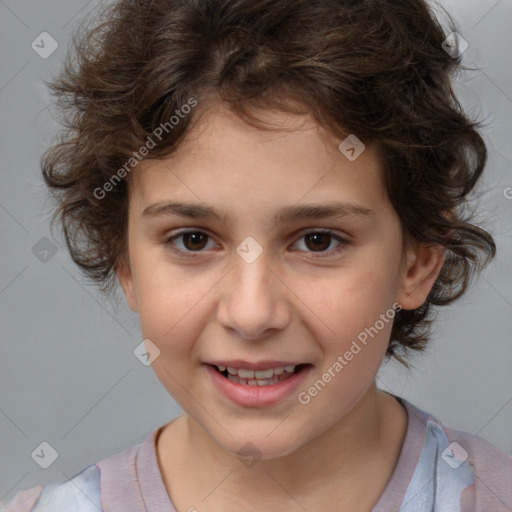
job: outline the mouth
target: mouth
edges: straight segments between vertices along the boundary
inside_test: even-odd
[[[256,370],[231,366],[211,364],[210,366],[225,378],[232,382],[243,385],[250,386],[259,386],[259,387],[275,385],[288,379],[300,372],[307,367],[312,366],[309,364],[303,364],[280,366],[275,366],[260,370]]]
[[[303,385],[309,374],[313,369],[313,365],[304,363],[290,364],[278,361],[255,364],[248,363],[241,361],[217,361],[213,363],[205,363],[204,367],[214,389],[221,393],[219,395],[240,406],[251,408],[258,408],[272,406],[290,399],[296,394],[299,387]]]

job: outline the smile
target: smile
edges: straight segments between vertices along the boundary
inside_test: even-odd
[[[251,369],[219,364],[205,364],[203,365],[215,389],[220,392],[221,396],[239,405],[246,407],[261,407],[273,405],[295,394],[313,367],[311,364],[303,364],[268,367],[264,369]]]
[[[276,384],[289,378],[306,365],[294,365],[271,368],[264,370],[253,370],[241,368],[228,367],[221,365],[216,366],[216,368],[221,374],[232,382],[244,385],[253,386],[266,386]]]

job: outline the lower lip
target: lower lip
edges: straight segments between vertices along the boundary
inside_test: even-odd
[[[272,405],[277,403],[293,394],[304,381],[312,366],[307,366],[283,381],[275,384],[264,386],[253,386],[245,385],[233,382],[226,378],[211,365],[206,364],[206,370],[211,377],[216,388],[226,397],[239,405],[247,407],[262,407]]]

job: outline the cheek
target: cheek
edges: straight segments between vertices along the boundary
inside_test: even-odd
[[[159,338],[183,317],[186,311],[191,309],[195,295],[193,285],[187,282],[187,276],[177,270],[177,268],[166,261],[161,246],[155,246],[148,243],[139,242],[139,244],[133,244],[132,262],[133,274],[141,325],[145,335],[149,335],[150,331]]]
[[[196,293],[188,293],[175,285],[162,288],[149,288],[142,294],[139,304],[140,324],[144,336],[155,339],[162,344],[177,344],[172,340],[187,340],[183,335],[183,331],[190,333],[190,327],[194,325],[194,320],[200,307]]]
[[[167,265],[160,265],[151,267],[146,267],[146,271],[139,273],[139,282],[138,299],[140,323],[143,336],[153,341],[165,356],[172,356],[170,360],[176,361],[181,358],[188,357],[196,341],[209,318],[209,297],[219,279],[216,274],[202,275]]]
[[[390,278],[391,272],[385,272],[375,266],[361,265],[358,269],[354,267],[343,269],[320,280],[316,280],[313,287],[310,279],[305,279],[300,286],[297,294],[313,312],[318,324],[325,333],[322,337],[334,346],[348,343],[366,328],[372,326],[393,303],[393,288]]]

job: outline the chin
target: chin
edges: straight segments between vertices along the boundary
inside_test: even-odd
[[[234,433],[232,438],[222,429],[219,437],[210,432],[209,435],[215,439],[216,443],[226,451],[239,458],[244,462],[245,458],[263,459],[268,460],[287,456],[295,451],[305,444],[304,438],[300,436],[300,432],[298,429],[295,434],[291,430],[281,431],[275,426],[280,423],[276,421],[270,429],[267,421],[264,427],[261,425],[241,425],[232,429],[228,427],[227,430]]]

